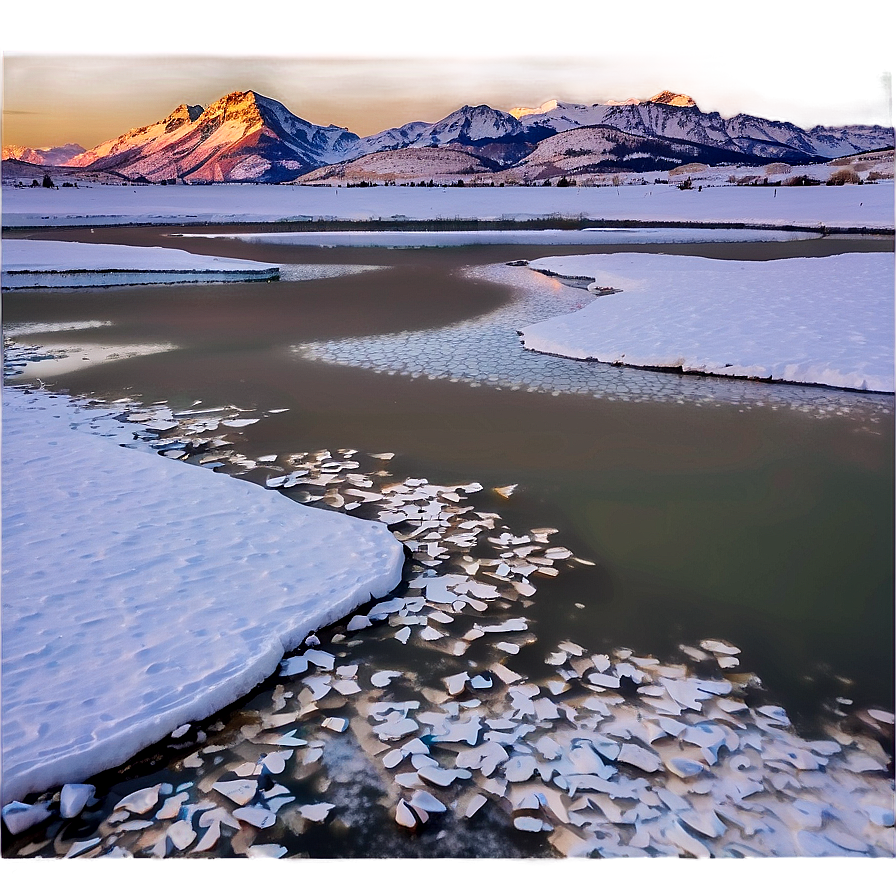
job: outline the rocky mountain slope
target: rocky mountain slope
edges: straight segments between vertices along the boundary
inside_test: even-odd
[[[164,119],[68,157],[48,151],[11,147],[4,149],[4,158],[60,165],[92,172],[105,172],[136,181],[236,182],[318,182],[339,177],[349,180],[426,180],[505,172],[505,180],[527,183],[572,173],[661,170],[691,162],[713,165],[723,163],[759,164],[764,162],[809,163],[893,145],[893,130],[877,126],[800,128],[792,124],[742,114],[726,119],[715,112],[703,113],[690,96],[665,91],[645,101],[635,100],[588,105],[552,101],[536,109],[518,108],[508,113],[483,105],[462,107],[435,123],[416,121],[363,138],[340,126],[318,126],[295,115],[280,103],[254,91],[229,93],[208,107],[181,105]]]
[[[56,166],[69,164],[69,160],[85,151],[84,147],[73,142],[62,146],[32,148],[10,144],[2,146],[2,159],[21,161],[37,165],[49,165]]]

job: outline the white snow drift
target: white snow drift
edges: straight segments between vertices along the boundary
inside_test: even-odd
[[[740,262],[684,257],[623,253],[618,255],[553,257],[529,262],[532,268],[564,276],[593,278],[589,288],[612,287],[623,291],[598,297],[579,311],[530,325],[520,331],[525,347],[543,353],[644,367],[681,367],[684,371],[829,385],[847,389],[894,392],[894,260],[892,254],[858,253],[827,257]]]
[[[280,274],[278,267],[263,263],[236,259],[196,255],[177,249],[40,240],[2,240],[2,284],[4,289],[43,287],[93,287],[97,286],[274,279]]]
[[[295,648],[310,631],[340,619],[371,596],[383,596],[399,583],[403,559],[401,546],[383,525],[305,507],[249,483],[117,445],[114,439],[71,430],[72,406],[62,397],[3,389],[3,513],[2,802],[59,784],[76,781],[122,762],[186,722],[200,719],[226,706],[273,672],[285,651]]]

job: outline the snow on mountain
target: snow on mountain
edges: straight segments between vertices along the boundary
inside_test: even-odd
[[[834,127],[815,126],[807,132],[816,151],[826,157],[833,158],[844,155],[875,150],[894,146],[894,130],[877,125],[873,126],[853,125],[854,126]]]
[[[464,106],[422,131],[411,145],[417,147],[443,145],[447,143],[457,143],[472,145],[486,141],[501,141],[521,137],[524,130],[517,119],[509,114],[485,105]]]
[[[518,119],[522,118],[525,115],[536,115],[550,112],[557,107],[558,102],[555,98],[547,101],[537,108],[523,107],[516,107],[509,110],[509,114]]]
[[[322,173],[312,181],[341,177],[380,180],[444,178],[514,169],[518,173],[552,165],[561,173],[582,170],[645,170],[645,158],[652,158],[659,169],[697,160],[711,165],[726,161],[757,163],[764,159],[799,164],[893,146],[893,130],[877,126],[817,127],[808,132],[792,124],[743,114],[725,120],[718,112],[703,113],[689,95],[664,90],[649,99],[586,105],[549,100],[537,108],[518,107],[507,113],[485,105],[463,106],[434,124],[416,121],[363,138],[340,126],[319,126],[298,117],[276,101],[251,91],[231,93],[207,107],[182,105],[165,118],[66,159],[65,164],[97,173],[116,174],[132,180],[206,182],[238,181],[287,182],[329,165],[341,165],[374,155],[410,150],[398,156],[385,156],[358,166]],[[583,145],[552,143],[540,151],[540,143],[562,133],[596,127],[615,128],[617,149],[591,147],[592,135],[582,135]],[[7,146],[11,158],[29,160],[44,151]],[[450,147],[478,158],[419,151]],[[647,148],[633,149],[632,137],[656,141]],[[577,164],[569,164],[569,156],[583,156]]]
[[[676,93],[667,90],[661,92],[650,99],[649,102],[681,107],[689,107],[696,106],[696,102],[689,96],[684,94]]]
[[[133,178],[153,180],[177,178],[192,182],[209,181],[268,181],[285,180],[317,167],[339,160],[358,143],[358,136],[338,126],[318,126],[295,116],[280,103],[252,91],[230,93],[203,110],[198,106],[181,106],[165,119],[152,125],[129,132],[73,159],[69,164],[98,169],[113,169]]]
[[[788,122],[773,121],[742,113],[726,120],[717,112],[703,113],[690,96],[664,91],[645,101],[631,100],[621,103],[586,105],[567,103],[546,104],[541,110],[521,111],[520,123],[527,131],[542,134],[547,130],[559,132],[580,127],[607,125],[631,134],[679,139],[775,159],[806,162],[812,157],[834,158],[841,155],[885,147],[893,144],[893,130],[878,126],[816,127],[808,132]]]
[[[422,133],[433,126],[430,122],[415,121],[396,128],[391,128],[370,136],[361,138],[351,151],[351,155],[345,159],[356,158],[366,154],[399,149],[406,147],[418,139]]]
[[[539,183],[553,178],[626,172],[648,172],[673,168],[678,166],[699,163],[701,167],[720,164],[743,164],[753,162],[754,156],[740,152],[736,148],[708,146],[701,143],[658,137],[632,135],[607,126],[573,128],[543,140],[518,164],[502,172],[509,178],[520,183]]]
[[[62,146],[32,148],[15,145],[5,145],[2,149],[2,158],[22,161],[38,165],[51,165],[56,166],[69,164],[72,158],[85,151],[83,147],[75,143],[69,143]]]

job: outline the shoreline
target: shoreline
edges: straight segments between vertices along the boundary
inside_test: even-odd
[[[387,769],[394,768],[393,754],[399,763],[419,754],[406,752],[397,742],[405,741],[408,735],[426,730],[427,725],[433,726],[433,742],[425,754],[436,753],[440,762],[415,764],[417,772],[393,773],[400,789],[391,791],[391,800],[398,800],[398,807],[390,825],[401,818],[403,799],[410,806],[410,826],[422,834],[434,827],[425,810],[442,812],[447,804],[443,788],[450,787],[452,793],[459,794],[471,790],[464,782],[470,775],[454,775],[454,785],[443,783],[437,774],[452,768],[450,757],[456,755],[454,767],[460,772],[467,768],[478,769],[474,792],[485,786],[486,804],[492,800],[496,809],[500,807],[505,824],[523,831],[539,831],[548,836],[551,846],[561,854],[582,855],[596,849],[600,855],[646,855],[651,853],[642,851],[644,846],[637,837],[626,847],[617,837],[607,840],[603,834],[596,840],[584,836],[584,831],[576,833],[574,829],[583,822],[573,820],[584,812],[587,802],[577,809],[572,797],[575,795],[575,784],[568,799],[555,794],[559,787],[561,795],[566,786],[560,776],[554,780],[552,788],[546,782],[541,788],[547,796],[547,802],[541,811],[525,809],[520,801],[531,790],[531,784],[525,784],[536,768],[524,771],[527,753],[519,753],[510,747],[502,748],[502,755],[508,757],[502,776],[495,777],[495,785],[501,783],[501,790],[492,792],[479,774],[490,780],[495,773],[485,770],[482,759],[475,759],[472,755],[482,751],[475,748],[464,753],[463,742],[467,738],[468,728],[481,711],[473,708],[481,704],[490,717],[500,721],[502,694],[509,696],[513,706],[525,717],[530,714],[537,721],[535,728],[547,728],[554,740],[548,739],[553,746],[546,747],[544,738],[534,746],[551,763],[569,762],[578,754],[582,736],[594,738],[598,730],[603,733],[594,742],[604,762],[615,760],[621,777],[611,776],[605,785],[611,788],[612,799],[625,801],[629,795],[626,787],[643,787],[643,782],[650,781],[647,792],[638,791],[638,800],[644,800],[659,785],[653,781],[657,774],[675,797],[670,796],[670,814],[664,823],[648,824],[648,817],[639,822],[652,832],[647,842],[660,850],[659,855],[752,855],[761,854],[747,844],[737,846],[722,832],[734,830],[729,825],[735,820],[733,809],[725,808],[720,815],[709,812],[702,806],[703,797],[694,794],[705,794],[705,788],[692,791],[688,782],[698,767],[709,770],[700,774],[709,774],[713,787],[730,787],[730,774],[717,764],[721,741],[704,741],[712,728],[740,732],[733,742],[727,733],[725,743],[733,756],[746,749],[745,743],[758,747],[751,738],[762,738],[764,743],[761,754],[797,757],[789,775],[806,775],[806,781],[797,792],[802,800],[800,812],[809,812],[808,806],[816,804],[813,787],[845,787],[847,792],[859,785],[866,795],[872,795],[870,817],[883,830],[875,835],[875,846],[864,842],[860,850],[858,840],[849,832],[857,822],[849,815],[850,821],[847,823],[847,814],[857,809],[846,808],[842,799],[826,796],[821,805],[837,805],[838,824],[833,829],[829,820],[825,830],[834,839],[826,839],[824,835],[812,835],[793,842],[791,846],[786,826],[774,828],[759,839],[773,849],[771,854],[788,855],[790,854],[822,855],[823,854],[848,854],[883,849],[888,855],[886,810],[880,807],[880,799],[886,799],[886,787],[881,790],[878,783],[881,774],[888,780],[881,764],[883,755],[875,744],[874,729],[866,726],[879,724],[865,711],[861,736],[840,734],[830,740],[803,741],[793,730],[784,708],[762,703],[760,681],[752,673],[739,671],[737,655],[741,652],[725,640],[702,641],[699,647],[681,647],[689,659],[682,667],[667,658],[633,657],[632,650],[611,650],[609,658],[587,657],[587,651],[570,641],[561,642],[554,654],[548,655],[545,673],[567,672],[559,679],[557,687],[530,674],[521,674],[513,668],[520,668],[514,657],[519,652],[519,645],[531,640],[525,619],[519,618],[521,608],[525,616],[525,608],[536,588],[530,586],[528,577],[532,571],[543,567],[532,566],[533,555],[530,547],[519,559],[503,561],[512,564],[520,570],[513,572],[509,568],[502,575],[498,560],[490,569],[498,571],[496,576],[491,572],[492,579],[479,580],[476,568],[467,571],[473,574],[470,582],[485,581],[494,583],[478,585],[477,588],[491,589],[495,593],[491,596],[479,590],[459,589],[459,580],[464,576],[445,576],[443,570],[411,574],[408,591],[379,604],[365,604],[363,614],[341,616],[330,629],[318,630],[319,637],[308,641],[304,649],[281,662],[279,677],[268,679],[268,685],[273,685],[273,709],[261,712],[262,731],[271,730],[273,733],[266,739],[250,734],[262,756],[254,766],[255,774],[275,779],[283,773],[283,767],[295,760],[293,754],[304,754],[306,765],[310,756],[321,749],[295,737],[295,731],[283,733],[285,728],[300,723],[307,715],[309,724],[315,716],[308,711],[316,709],[315,700],[319,702],[322,710],[326,706],[322,728],[329,728],[327,719],[335,711],[348,719],[347,727],[335,727],[322,744],[333,743],[333,747],[349,731],[357,745],[369,760],[387,764],[379,770],[384,782],[391,775]],[[393,677],[409,675],[410,672],[382,672],[365,666],[362,676],[357,665],[338,665],[353,662],[352,644],[363,644],[363,636],[348,633],[368,631],[375,637],[390,637],[389,628],[395,633],[391,637],[405,643],[415,624],[413,618],[422,612],[429,622],[425,629],[416,628],[414,637],[423,636],[419,643],[432,646],[443,663],[448,656],[457,658],[454,662],[460,669],[467,665],[462,658],[474,641],[478,646],[480,638],[487,636],[482,643],[498,638],[518,645],[514,649],[501,648],[486,672],[484,668],[479,676],[486,676],[478,685],[475,675],[465,673],[441,679],[447,689],[445,697],[438,697],[432,689],[438,681],[430,682],[423,671],[419,673],[423,679],[415,686],[410,684],[433,705],[429,714],[412,709],[411,704],[381,702],[370,706],[366,701],[387,699],[381,693],[385,689],[388,693]],[[220,839],[224,843],[224,832],[220,825],[214,827],[214,838],[202,837],[202,843],[197,844],[197,833],[190,825],[175,833],[175,825],[183,825],[183,815],[179,814],[172,825],[172,815],[166,808],[167,802],[159,809],[165,797],[174,792],[174,784],[182,778],[173,778],[170,785],[168,773],[154,779],[163,783],[143,789],[122,801],[118,796],[104,797],[109,808],[117,799],[116,809],[127,804],[130,811],[117,811],[118,822],[109,822],[100,828],[100,839],[71,843],[63,838],[63,848],[68,849],[69,854],[100,855],[105,850],[107,854],[128,855],[129,849],[124,844],[136,845],[138,852],[142,843],[144,852],[151,847],[151,855],[162,856],[187,850],[188,853],[217,848],[215,844]],[[191,723],[188,732],[177,729],[169,740],[156,741],[150,751],[156,755],[171,755],[175,762],[173,768],[187,770],[199,766],[197,774],[209,775],[208,759],[219,754],[217,743],[233,744],[233,733],[228,734],[229,728],[221,728],[221,712]],[[197,805],[196,816],[203,811],[222,812],[227,804],[227,812],[246,822],[237,824],[243,845],[237,848],[237,853],[253,854],[251,844],[256,835],[247,833],[280,823],[275,819],[295,797],[285,797],[268,807],[264,801],[257,803],[253,799],[244,814],[242,808],[235,811],[232,804],[219,802],[220,809],[210,809],[208,799]],[[623,742],[628,742],[634,731],[634,707],[628,705],[635,695],[627,693],[625,699],[617,695],[621,680],[629,675],[634,683],[658,693],[644,700],[637,716],[639,728],[636,737],[645,746],[632,747],[624,760],[619,755],[615,740],[627,731]],[[283,706],[283,685],[278,682],[290,683],[296,676],[307,679],[307,688],[321,688],[294,705],[301,709],[297,717],[288,713],[289,705]],[[669,753],[663,738],[671,736],[674,738],[691,736],[685,734],[686,724],[662,720],[682,716],[694,726],[694,711],[698,716],[712,704],[708,717],[712,722],[697,722],[691,747],[680,747]],[[461,617],[473,609],[473,618],[479,620],[471,630],[480,632],[473,641],[451,641],[451,623],[445,611],[456,614],[459,612]],[[450,506],[455,500],[448,492],[453,487],[458,493],[475,492],[483,487],[477,483],[457,487],[426,486],[426,480],[406,480],[412,493],[422,487],[441,501],[446,497]],[[327,704],[327,693],[342,680],[346,687],[338,688],[347,695],[363,691],[368,675],[373,689],[370,697],[347,698],[357,707],[358,716],[349,711],[345,703]],[[224,776],[220,778],[220,794],[233,794],[230,799],[237,799],[237,805],[245,805],[242,797],[237,798],[235,787],[249,787],[252,777],[247,772],[238,772],[239,778],[228,784],[226,770],[233,764],[223,767]],[[436,561],[442,555],[419,549],[422,547],[408,540],[407,520],[391,519],[390,527],[402,528],[404,532],[405,550],[410,546],[419,562],[428,558]],[[558,717],[549,706],[575,707],[575,714],[569,717],[576,729],[571,736],[560,723],[550,721]],[[165,444],[177,444],[181,439],[169,429],[159,432],[163,427],[149,427],[150,432],[156,432],[155,450],[165,450]],[[572,565],[589,561],[569,558],[570,552],[563,547],[540,548],[556,558],[554,565]],[[318,812],[317,806],[329,807],[322,810],[324,820],[332,810],[346,811],[335,792],[331,797],[336,803],[318,803],[298,808],[307,813]],[[784,793],[773,796],[774,788],[769,792],[757,791],[751,783],[746,784],[752,796],[750,806],[757,808],[757,800],[772,799],[777,806]],[[590,776],[577,764],[583,761],[582,753],[566,773],[579,776],[577,784],[584,792],[592,789],[584,780]],[[253,706],[259,698],[264,706],[271,688],[262,682],[256,698],[248,696],[238,698],[237,704]],[[456,699],[462,690],[469,697],[477,697],[473,702],[460,705],[468,708],[452,712],[445,700]],[[492,537],[499,531],[498,525],[483,527],[493,533],[488,539],[504,545],[516,543],[510,534],[503,534],[506,527],[500,526],[501,538]],[[135,827],[120,824],[127,817],[138,819],[148,811],[156,810],[155,822],[134,822]],[[602,816],[603,829],[613,832],[622,819]],[[187,795],[176,802],[186,806],[192,798],[185,780],[176,790]],[[583,729],[583,719],[596,712],[595,718],[600,720],[598,729],[587,726]],[[810,770],[830,766],[823,778],[829,782],[822,786],[822,778],[812,777]],[[436,718],[447,709],[446,727],[441,735]],[[743,825],[748,804],[740,804],[736,824]],[[97,776],[96,783],[115,778],[114,768]],[[654,758],[658,749],[664,758],[668,771],[662,771]],[[144,418],[147,414],[128,405],[128,417]],[[477,514],[486,523],[490,517],[495,525],[501,521],[497,514]],[[471,817],[480,807],[473,808],[467,797],[463,803]],[[657,721],[661,728],[667,729],[665,734],[657,729],[655,734],[647,734],[651,726]],[[550,537],[537,536],[534,543],[531,538],[524,540],[533,546],[539,540],[546,544]],[[587,688],[580,695],[576,683],[580,675]],[[245,756],[248,745],[244,740],[235,756]],[[448,589],[456,588],[456,592],[443,594],[441,582],[448,581]],[[740,721],[732,729],[725,720],[732,719],[732,712]],[[45,807],[49,818],[52,819],[54,802],[52,800]],[[372,712],[374,720],[368,723],[362,721],[365,712]],[[743,704],[742,688],[751,693],[746,705]],[[470,545],[454,548],[457,558]],[[510,593],[517,596],[507,606],[502,607]],[[438,797],[420,795],[434,791],[446,804],[438,802]],[[729,844],[721,853],[715,840]],[[712,805],[718,808],[721,795],[712,798]],[[458,610],[457,601],[468,604],[468,608]],[[393,732],[389,725],[408,725]],[[228,717],[233,700],[222,711]],[[651,714],[659,710],[658,720],[650,721]],[[473,562],[475,567],[488,563],[485,559]],[[42,812],[40,800],[31,811]],[[457,822],[461,824],[464,813],[459,808]],[[773,767],[763,773],[774,775],[779,773]],[[96,817],[96,809],[86,811],[91,818]],[[399,835],[402,821],[392,828]],[[398,715],[390,708],[405,707]],[[145,410],[158,416],[159,408]],[[364,502],[366,492],[359,492],[358,497]],[[387,679],[377,682],[377,675],[385,675]],[[538,691],[545,695],[532,702]],[[548,534],[557,530],[532,530]],[[351,669],[343,678],[340,669]],[[649,727],[643,730],[642,714]],[[124,767],[129,768],[132,761],[140,757],[134,756]],[[300,476],[297,481],[300,486],[306,479]],[[320,759],[311,759],[312,769]],[[200,821],[200,831],[209,826]],[[280,748],[270,753],[271,747],[265,743]],[[151,768],[146,770],[151,777],[155,774]],[[258,498],[264,491],[252,492]],[[830,738],[835,728],[827,729]],[[269,488],[275,485],[274,480],[269,480]],[[668,818],[673,819],[672,827],[668,826]],[[494,604],[486,613],[486,604]],[[659,699],[659,690],[667,695]],[[443,638],[450,638],[442,648]],[[38,828],[47,822],[37,821]],[[506,590],[507,584],[513,584],[513,588]],[[847,825],[840,828],[840,819]],[[377,712],[376,705],[385,707]],[[594,787],[603,791],[604,785]],[[402,632],[409,632],[402,640]],[[464,645],[462,651],[454,647]],[[342,726],[344,719],[336,719]],[[240,838],[233,836],[233,844]],[[146,781],[145,773],[139,780]],[[345,494],[354,494],[350,488]],[[444,675],[444,669],[435,674]],[[556,753],[556,745],[559,744],[559,754]],[[193,830],[192,837],[185,832]],[[510,616],[503,624],[499,621]],[[760,707],[747,710],[747,706]],[[150,825],[144,834],[143,827]],[[125,831],[132,830],[133,834],[126,834]],[[410,527],[416,526],[416,522],[410,523]],[[502,602],[499,592],[505,596]],[[146,427],[147,421],[140,421]],[[395,510],[388,513],[395,516]],[[463,759],[469,753],[469,760]],[[790,852],[796,846],[797,852]],[[461,742],[457,748],[453,744]]]

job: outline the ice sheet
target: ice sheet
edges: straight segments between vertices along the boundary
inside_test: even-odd
[[[856,253],[822,258],[802,258],[747,262],[623,253],[616,255],[543,258],[529,263],[532,268],[566,276],[592,278],[596,286],[621,288],[622,292],[599,296],[580,310],[522,328],[523,345],[540,353],[645,367],[663,367],[728,376],[768,378],[778,381],[821,384],[851,389],[894,392],[894,266],[893,255]]]
[[[43,287],[74,287],[208,281],[274,279],[278,273],[278,267],[264,263],[234,259],[195,255],[179,249],[40,240],[2,240],[2,284],[4,289]]]
[[[188,721],[201,719],[234,701],[274,671],[285,651],[295,648],[310,631],[341,618],[372,595],[383,596],[398,584],[403,561],[402,547],[383,525],[307,508],[247,482],[119,446],[116,439],[71,430],[72,407],[65,397],[3,389],[2,799],[4,803],[60,783],[76,782],[121,762]]]

